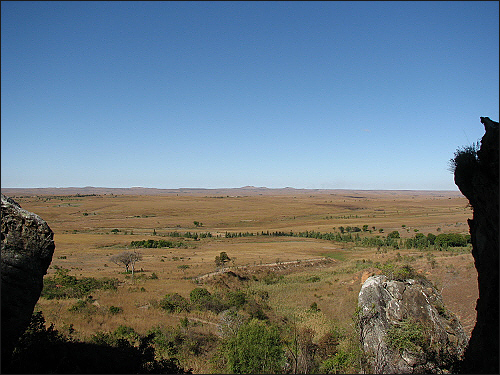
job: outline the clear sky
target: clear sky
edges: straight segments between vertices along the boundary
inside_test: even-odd
[[[448,164],[456,149],[480,140],[485,130],[478,117],[483,116],[499,121],[499,2],[486,2],[154,2],[1,2],[1,187],[67,187],[71,186],[185,188],[207,188],[252,186],[309,188],[457,190]]]

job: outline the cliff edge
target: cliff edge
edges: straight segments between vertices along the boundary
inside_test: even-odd
[[[473,209],[473,219],[468,220],[471,235],[472,251],[478,275],[479,297],[476,304],[477,318],[464,358],[461,371],[465,373],[499,373],[499,123],[491,120],[487,116],[480,119],[485,128],[485,133],[481,140],[481,148],[469,147],[457,151],[453,160],[455,184],[469,201]]]

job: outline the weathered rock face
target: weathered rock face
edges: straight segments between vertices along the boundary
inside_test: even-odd
[[[467,343],[467,338],[460,323],[452,313],[445,310],[441,296],[427,279],[390,280],[384,274],[368,277],[361,289],[358,297],[360,337],[362,346],[367,356],[367,373],[439,373],[455,370]]]
[[[473,248],[472,252],[478,274],[478,282],[479,296],[476,307],[477,315],[476,325],[472,333],[469,344],[464,357],[462,371],[466,373],[499,373],[499,123],[491,120],[487,117],[480,117],[485,129],[485,133],[481,141],[481,146],[476,155],[471,156],[466,153],[459,153],[455,158],[455,183],[469,201],[473,209],[473,220],[468,220]]]
[[[38,216],[21,208],[15,201],[1,194],[1,275],[2,279],[1,290],[1,333],[2,355],[2,369],[7,364],[16,341],[26,328],[30,320],[34,307],[40,296],[43,285],[43,278],[51,261],[55,247],[53,239],[53,233],[48,224]]]

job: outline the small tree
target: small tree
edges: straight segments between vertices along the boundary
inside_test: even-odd
[[[389,239],[393,239],[400,238],[400,236],[399,232],[395,230],[396,231],[393,231],[387,235],[388,240]]]
[[[136,251],[130,252],[126,251],[116,255],[114,255],[110,258],[112,262],[118,265],[124,264],[125,268],[126,268],[126,272],[128,272],[130,266],[132,269],[132,276],[134,275],[135,263],[141,260],[142,260],[142,254]]]
[[[231,260],[228,256],[226,252],[221,252],[220,255],[215,257],[215,261],[216,267],[222,267],[228,262]]]

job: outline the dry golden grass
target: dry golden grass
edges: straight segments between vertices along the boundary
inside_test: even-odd
[[[73,323],[78,337],[87,338],[98,331],[111,331],[124,324],[143,334],[155,325],[177,325],[183,314],[168,314],[149,306],[166,294],[176,292],[189,299],[190,290],[198,286],[192,279],[215,270],[214,258],[224,250],[233,260],[228,266],[247,266],[258,269],[261,264],[320,258],[328,254],[336,260],[316,267],[288,267],[281,282],[272,285],[256,282],[247,287],[268,291],[270,304],[276,313],[294,318],[298,324],[313,328],[319,337],[334,325],[347,330],[353,329],[351,317],[356,306],[363,275],[375,269],[356,269],[356,261],[384,262],[395,258],[397,253],[441,288],[447,307],[459,317],[468,334],[475,324],[475,302],[477,298],[477,276],[470,253],[453,256],[446,252],[434,251],[435,267],[431,266],[427,253],[415,250],[391,250],[383,254],[375,248],[355,248],[350,244],[305,238],[260,236],[236,238],[206,238],[196,241],[190,239],[170,238],[187,244],[188,248],[138,249],[145,257],[137,264],[135,281],[123,273],[124,269],[112,263],[110,257],[127,249],[131,241],[147,239],[170,239],[162,237],[168,232],[210,232],[215,236],[226,232],[309,231],[333,232],[334,228],[367,225],[377,235],[380,228],[384,229],[383,236],[397,229],[403,237],[415,236],[415,229],[420,233],[468,233],[467,219],[473,216],[465,198],[456,192],[334,192],[287,195],[254,195],[235,197],[188,196],[184,195],[154,196],[110,195],[75,197],[15,197],[22,207],[39,215],[48,222],[55,234],[56,249],[48,275],[53,274],[55,265],[70,269],[70,274],[79,277],[115,277],[124,283],[115,291],[95,291],[92,295],[100,306],[97,313],[88,315],[67,311],[76,300],[39,300],[37,308],[43,311],[48,322],[54,322],[57,328],[63,330]],[[215,314],[195,312],[188,316],[208,322],[217,322]],[[120,306],[124,312],[114,315],[108,312],[110,306]],[[321,311],[314,313],[306,311],[314,301]],[[316,275],[321,279],[315,283],[306,280]],[[155,280],[148,278],[153,272],[159,277]],[[203,223],[202,227],[196,228],[194,221]],[[214,331],[214,325],[206,325],[206,329]],[[207,368],[197,363],[200,372]]]

